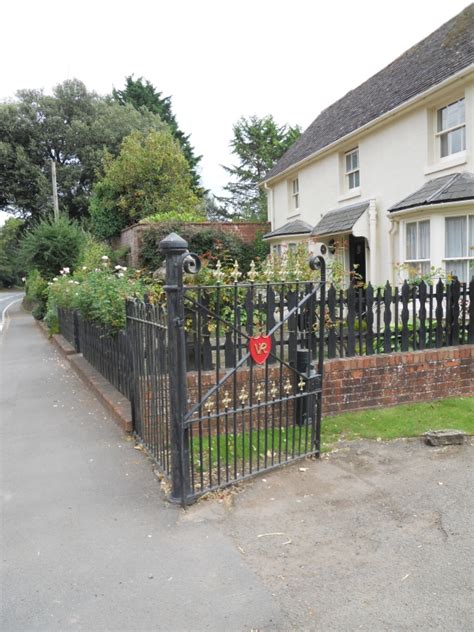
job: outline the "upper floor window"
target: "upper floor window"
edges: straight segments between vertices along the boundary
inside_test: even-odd
[[[300,179],[296,178],[292,180],[291,187],[291,199],[292,203],[291,206],[293,211],[295,211],[299,209],[299,180]]]
[[[442,158],[466,150],[466,144],[465,109],[465,99],[463,98],[442,108],[437,111],[437,135],[440,145],[440,155]]]
[[[474,273],[474,214],[469,216],[451,217],[445,219],[445,264],[447,273],[458,278],[462,282],[468,282]]]
[[[414,274],[419,275],[427,275],[430,271],[430,220],[415,222],[410,222],[406,224],[406,257],[405,261]]]
[[[360,187],[359,155],[358,147],[345,154],[345,172],[347,185],[347,189],[350,190]]]

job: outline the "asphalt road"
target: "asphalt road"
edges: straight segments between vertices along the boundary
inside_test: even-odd
[[[472,445],[428,449],[420,441],[356,442],[316,462],[305,460],[199,503],[184,512],[164,500],[149,460],[117,428],[102,407],[70,371],[32,321],[16,304],[8,327],[0,338],[0,372],[2,527],[2,632],[65,630],[136,632],[153,631],[269,631],[467,632],[474,629],[472,586],[474,520],[472,462]]]
[[[19,291],[7,291],[3,292],[0,292],[0,333],[2,333],[8,318],[8,311],[13,304],[23,297],[23,292]]]

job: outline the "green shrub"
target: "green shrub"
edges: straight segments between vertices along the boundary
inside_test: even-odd
[[[114,267],[107,255],[103,255],[102,260],[97,268],[91,269],[78,268],[73,275],[64,274],[54,280],[48,287],[48,297],[46,321],[52,332],[57,325],[57,308],[78,309],[85,319],[104,325],[112,332],[123,329],[126,323],[125,304],[126,299],[135,297],[142,298],[148,287],[147,282],[136,273],[118,265]]]
[[[29,230],[25,234],[20,244],[20,257],[23,267],[28,271],[36,269],[44,279],[51,280],[64,266],[73,268],[78,262],[86,237],[84,232],[78,223],[62,216],[56,221],[48,218],[38,222]]]
[[[40,320],[45,316],[48,296],[48,284],[46,280],[44,280],[38,270],[32,270],[28,275],[25,286],[25,290],[28,301],[32,307],[32,314],[36,319]]]

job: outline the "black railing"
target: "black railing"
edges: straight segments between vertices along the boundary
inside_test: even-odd
[[[86,320],[78,316],[80,349],[85,359],[110,382],[120,392],[126,397],[130,399],[132,373],[131,368],[130,355],[128,347],[128,340],[125,331],[119,331],[113,334],[104,326]]]
[[[79,352],[78,337],[78,332],[77,330],[78,326],[77,317],[78,313],[73,310],[62,308],[58,308],[58,315],[60,330],[63,337],[74,347],[77,352]]]
[[[474,344],[474,281],[412,285],[356,288],[341,291],[330,285],[299,282],[218,284],[213,286],[183,286],[182,272],[199,266],[175,234],[167,246],[167,307],[132,300],[126,304],[127,328],[113,334],[101,325],[84,320],[77,311],[58,309],[60,332],[108,380],[131,402],[134,432],[172,484],[172,498],[185,504],[203,493],[309,454],[319,454],[319,441],[324,359],[338,358]],[[263,342],[271,351],[261,367],[251,359],[251,345]]]
[[[168,343],[166,314],[162,306],[136,301],[127,301],[126,307],[127,319],[127,327],[126,332],[130,346],[131,365],[134,377],[131,395],[134,432],[147,451],[156,461],[164,472],[169,476],[171,468],[170,405],[169,380]]]
[[[125,330],[112,333],[105,327],[82,318],[78,311],[59,309],[58,313],[60,332],[75,348],[77,352],[81,352],[86,360],[118,390],[130,400],[132,374],[128,340]]]

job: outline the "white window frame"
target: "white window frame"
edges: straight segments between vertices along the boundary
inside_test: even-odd
[[[360,171],[359,152],[359,148],[357,147],[352,149],[344,154],[344,164],[345,178],[347,191],[351,192],[360,188]],[[353,155],[357,155],[357,168],[347,169],[347,159]],[[355,174],[357,174],[358,183],[351,187],[351,176],[354,176],[353,180],[357,179],[356,178]]]
[[[299,178],[297,177],[291,181],[291,190],[292,210],[296,212],[297,211],[299,210]]]
[[[405,224],[405,254],[404,263],[408,266],[413,268],[417,273],[422,275],[429,274],[431,267],[431,224],[430,219],[420,219],[422,220],[407,221]],[[429,232],[428,235],[428,257],[423,258],[419,257],[420,243],[420,224],[424,224],[427,223]],[[415,257],[409,258],[408,255],[408,226],[411,226],[416,224]]]
[[[462,153],[466,150],[466,110],[465,97],[462,97],[443,106],[444,107],[437,108],[435,120],[436,129],[435,136],[437,144],[437,154],[441,160],[448,159],[452,156]],[[464,102],[464,120],[461,122],[448,128],[440,129],[440,115],[442,111],[460,102]],[[452,132],[462,128],[464,130],[463,139],[463,146],[458,151],[452,151],[450,148],[450,138],[452,138]],[[442,137],[447,136],[448,144],[448,152],[443,157],[442,152]]]
[[[443,259],[446,274],[450,274],[449,266],[449,262],[466,262],[468,266],[466,282],[469,283],[472,275],[474,274],[474,250],[469,242],[470,236],[470,225],[472,221],[474,224],[474,214],[468,213],[460,215],[450,216],[444,218],[445,236],[445,248],[444,253],[445,255]],[[462,218],[466,218],[466,250],[467,254],[464,256],[454,256],[446,257],[446,247],[447,225],[446,220],[451,219],[460,219]]]
[[[272,245],[272,254],[273,254],[277,256],[281,256],[282,252],[282,244],[278,243],[280,244],[276,244]]]

